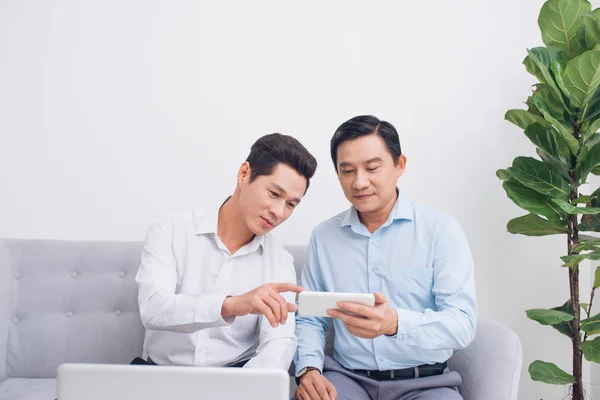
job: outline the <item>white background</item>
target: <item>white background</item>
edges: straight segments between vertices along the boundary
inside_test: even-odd
[[[522,107],[534,81],[521,64],[528,48],[542,45],[537,21],[541,0],[395,2],[391,1],[213,2],[181,1],[1,1],[0,6],[0,237],[68,239],[142,240],[148,223],[157,212],[193,207],[225,198],[235,187],[235,174],[254,140],[267,133],[278,132],[294,135],[318,158],[319,167],[306,198],[288,222],[274,232],[286,243],[305,244],[314,225],[347,207],[329,158],[329,139],[337,126],[355,115],[370,113],[391,122],[398,128],[409,168],[398,184],[407,197],[451,214],[461,222],[473,249],[481,314],[505,324],[518,333],[525,349],[520,399],[562,399],[566,388],[532,382],[526,371],[535,358],[553,362],[570,371],[570,343],[566,337],[526,319],[524,309],[559,306],[568,298],[567,274],[558,257],[565,253],[565,238],[529,238],[506,233],[506,221],[525,213],[508,200],[494,171],[508,166],[517,155],[534,155],[534,149],[519,129],[502,119],[506,109]],[[600,380],[598,368],[585,380],[597,384]],[[588,276],[583,279],[584,294],[589,292]]]

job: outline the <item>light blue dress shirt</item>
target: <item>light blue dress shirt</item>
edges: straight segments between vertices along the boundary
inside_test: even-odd
[[[386,222],[372,234],[362,224],[354,207],[322,223],[313,231],[308,248],[307,261],[302,273],[302,285],[310,291],[373,293],[382,291],[398,314],[398,330],[395,336],[383,335],[373,339],[363,339],[350,334],[339,319],[314,317],[297,317],[298,348],[295,356],[296,372],[308,366],[323,369],[325,336],[329,323],[333,320],[335,331],[333,358],[346,368],[380,370],[399,369],[447,361],[455,349],[464,348],[472,342],[475,334],[477,310],[472,255],[464,233],[456,220],[440,212],[415,205],[400,194]]]

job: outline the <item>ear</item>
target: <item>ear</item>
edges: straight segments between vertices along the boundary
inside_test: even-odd
[[[251,172],[250,164],[246,161],[246,162],[242,163],[238,171],[237,180],[237,185],[240,186],[243,184],[247,184],[250,180]]]
[[[396,168],[398,175],[398,177],[402,176],[405,171],[407,160],[406,156],[403,154],[398,158],[398,162]]]

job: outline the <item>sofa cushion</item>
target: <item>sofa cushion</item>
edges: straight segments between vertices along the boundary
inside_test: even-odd
[[[56,398],[56,379],[41,379],[19,378],[10,378],[0,383],[0,400],[52,400]]]

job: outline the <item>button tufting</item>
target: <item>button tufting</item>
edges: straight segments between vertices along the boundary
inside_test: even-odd
[[[15,317],[12,319],[12,321],[15,325],[16,324],[19,322],[19,318]]]
[[[123,313],[119,310],[116,310],[115,313],[116,316],[119,316]]]
[[[126,275],[125,271],[120,271],[119,273],[119,277],[123,278],[123,277],[127,276]]]
[[[22,275],[18,272],[17,271],[14,275],[15,279],[20,279]]]
[[[73,271],[70,275],[72,279],[73,277],[73,279],[77,277],[78,277],[79,274],[78,273],[74,271],[74,273]]]
[[[74,313],[73,315],[73,312],[69,311],[70,312],[67,312],[66,316],[69,318],[73,317]]]

